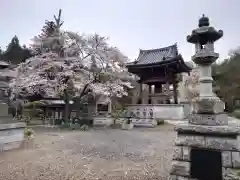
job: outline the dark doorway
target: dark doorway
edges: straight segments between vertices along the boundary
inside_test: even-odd
[[[152,101],[149,97],[148,102],[148,104],[152,104]]]
[[[222,163],[221,152],[217,151],[201,149],[192,149],[191,152],[191,176],[192,178],[196,178],[200,180],[222,180]]]

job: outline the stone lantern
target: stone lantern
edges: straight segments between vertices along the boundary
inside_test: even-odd
[[[200,72],[200,89],[199,96],[193,100],[193,110],[188,118],[188,121],[176,127],[175,130],[177,133],[177,138],[175,142],[175,147],[172,166],[171,175],[170,179],[174,180],[183,179],[214,180],[236,179],[238,173],[236,169],[240,168],[240,147],[238,142],[240,129],[236,126],[228,126],[228,117],[224,112],[224,103],[217,97],[213,95],[212,86],[213,78],[212,80],[211,64],[215,62],[220,55],[214,51],[214,43],[223,36],[223,30],[218,31],[214,28],[210,26],[209,19],[203,15],[199,21],[198,28],[193,30],[191,35],[187,36],[187,41],[190,43],[195,44],[195,53],[192,57],[192,61],[198,65]]]

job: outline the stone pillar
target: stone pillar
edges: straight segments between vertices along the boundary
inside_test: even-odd
[[[174,104],[178,104],[178,98],[177,85],[176,80],[174,80],[173,85],[173,91],[174,95],[173,93],[174,99]]]
[[[213,96],[212,87],[212,83],[213,79],[211,73],[212,75],[211,70],[211,66],[207,65],[199,65],[200,75],[200,80],[199,78],[200,86],[200,97],[211,97]]]
[[[184,179],[188,180],[193,179],[219,179],[223,180],[238,179],[238,173],[240,173],[239,166],[240,168],[240,148],[239,144],[240,134],[240,130],[239,126],[235,125],[228,126],[228,116],[223,112],[224,108],[224,103],[219,98],[214,96],[212,90],[212,85],[211,64],[215,62],[219,55],[214,52],[214,47],[213,43],[223,36],[223,31],[217,31],[212,27],[209,26],[209,19],[204,16],[199,20],[199,28],[193,30],[191,35],[187,36],[187,42],[195,44],[195,55],[192,56],[192,60],[200,67],[200,93],[199,97],[195,98],[193,104],[193,111],[188,118],[188,122],[178,125],[175,129],[177,132],[177,138],[175,142],[175,149],[173,159],[171,174],[171,179]],[[209,168],[212,171],[209,173]]]

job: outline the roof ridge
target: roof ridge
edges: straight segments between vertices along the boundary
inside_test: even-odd
[[[161,51],[163,51],[170,48],[175,47],[177,50],[177,43],[173,43],[175,44],[168,46],[159,48],[151,49],[145,49],[147,50],[140,49],[140,53],[143,52],[141,53],[148,52]]]

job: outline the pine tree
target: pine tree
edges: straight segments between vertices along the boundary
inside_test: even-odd
[[[5,52],[3,52],[2,57],[4,60],[9,62],[13,64],[18,64],[25,61],[28,58],[32,56],[31,52],[26,46],[22,47],[21,46],[19,42],[19,40],[17,36],[15,35],[12,39],[10,43],[9,43]]]

